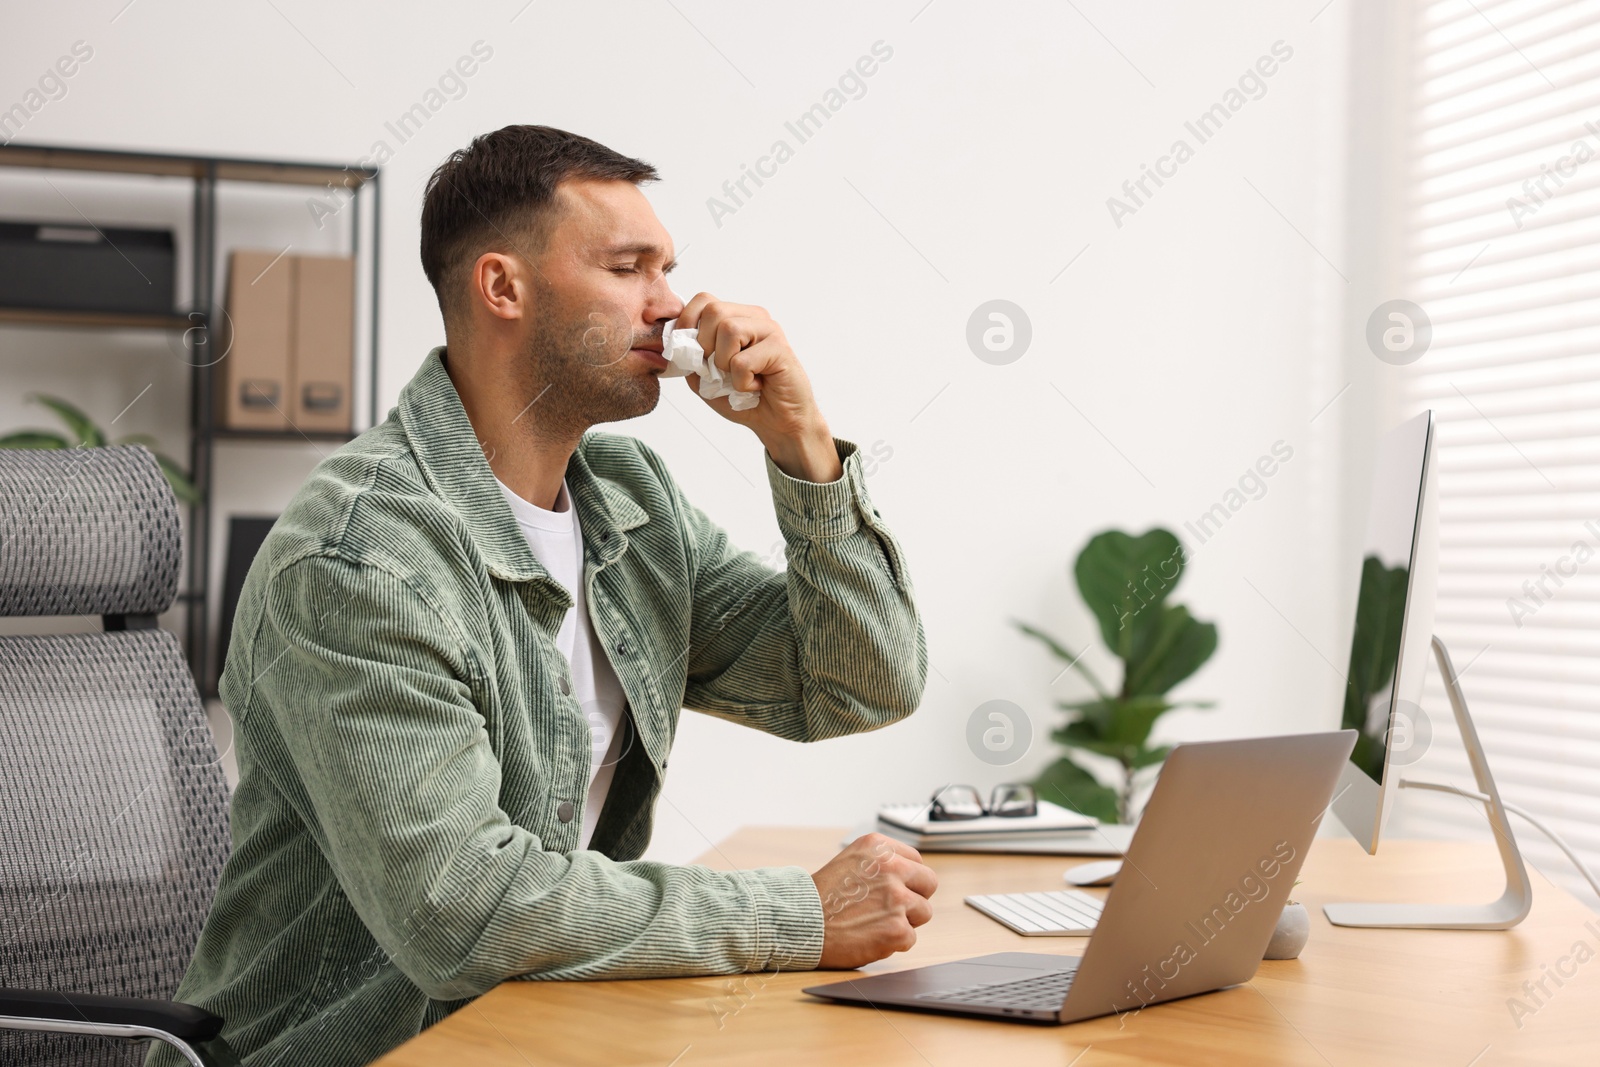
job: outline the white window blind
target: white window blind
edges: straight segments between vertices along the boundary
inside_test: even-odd
[[[1440,486],[1440,569],[1435,630],[1450,647],[1502,795],[1544,816],[1594,867],[1600,870],[1600,1],[1588,0],[1443,0],[1416,3],[1410,55],[1414,73],[1398,253],[1405,296],[1424,307],[1434,326],[1431,348],[1399,377],[1402,414],[1433,408],[1438,422]],[[1431,665],[1424,706],[1435,740],[1413,775],[1473,785],[1442,687]],[[1483,832],[1482,809],[1462,799],[1407,794],[1402,799],[1410,828]],[[1514,817],[1513,826],[1529,860],[1593,907],[1595,898],[1545,838]]]

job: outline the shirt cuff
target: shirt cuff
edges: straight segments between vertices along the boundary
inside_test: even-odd
[[[871,505],[865,493],[864,474],[858,446],[849,440],[833,437],[842,468],[841,476],[832,482],[818,483],[792,477],[778,467],[769,452],[763,452],[780,528],[784,533],[812,539],[830,539],[849,535],[859,527],[863,518],[872,515]]]
[[[789,972],[815,970],[821,958],[824,936],[824,917],[820,897],[810,873],[800,866],[756,868],[735,872],[753,899],[756,916],[756,949],[750,970]]]

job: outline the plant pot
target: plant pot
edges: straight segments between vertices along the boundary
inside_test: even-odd
[[[1299,956],[1309,938],[1309,915],[1304,905],[1297,902],[1288,902],[1279,918],[1274,932],[1264,954],[1264,959],[1273,960],[1295,959]]]

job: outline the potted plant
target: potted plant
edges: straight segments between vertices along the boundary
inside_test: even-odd
[[[1183,546],[1170,531],[1156,527],[1137,537],[1112,529],[1092,537],[1077,557],[1074,573],[1079,593],[1095,618],[1106,647],[1123,663],[1123,677],[1115,689],[1105,686],[1086,664],[1050,635],[1027,623],[1012,620],[1023,633],[1040,641],[1088,682],[1095,695],[1088,700],[1057,702],[1070,719],[1050,735],[1069,751],[1046,768],[1033,784],[1041,797],[1108,822],[1132,822],[1132,805],[1144,771],[1160,765],[1172,746],[1148,744],[1152,728],[1160,716],[1177,707],[1211,707],[1211,702],[1168,700],[1166,693],[1197,671],[1215,651],[1218,639],[1216,625],[1193,618],[1186,607],[1166,602],[1185,571]],[[1104,784],[1078,754],[1088,753],[1114,761],[1121,773],[1115,785]]]
[[[181,467],[173,459],[155,450],[156,441],[152,436],[141,434],[128,435],[109,442],[105,433],[77,407],[61,399],[41,394],[30,394],[28,399],[51,409],[66,425],[73,438],[66,437],[59,433],[41,430],[22,430],[0,437],[0,448],[63,449],[104,446],[108,444],[144,444],[152,450],[169,484],[180,501],[191,504],[199,499],[198,491]]]

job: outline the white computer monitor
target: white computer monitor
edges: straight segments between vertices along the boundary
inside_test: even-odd
[[[1350,762],[1345,767],[1333,807],[1335,815],[1371,853],[1377,849],[1381,831],[1397,793],[1400,768],[1418,753],[1418,717],[1434,620],[1438,536],[1437,485],[1432,412],[1428,410],[1387,432],[1377,450],[1362,545],[1359,592],[1341,713],[1342,726],[1360,731]]]
[[[1332,805],[1333,813],[1370,852],[1375,852],[1388,816],[1402,788],[1458,792],[1459,786],[1412,779],[1410,767],[1425,746],[1420,705],[1431,648],[1476,783],[1490,823],[1506,874],[1506,889],[1498,900],[1482,904],[1451,904],[1358,902],[1325,904],[1324,915],[1338,926],[1493,930],[1512,927],[1529,914],[1532,888],[1467,707],[1460,681],[1444,643],[1432,633],[1438,560],[1438,480],[1432,411],[1426,411],[1386,433],[1378,448],[1362,547],[1361,578],[1341,716],[1343,725],[1360,732]],[[1445,725],[1435,715],[1435,731]]]

